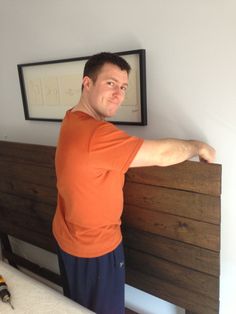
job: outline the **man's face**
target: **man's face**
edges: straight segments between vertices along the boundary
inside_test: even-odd
[[[94,112],[101,118],[110,117],[114,116],[124,99],[128,85],[128,75],[125,70],[121,70],[118,66],[108,63],[101,68],[101,70],[99,73],[95,82],[94,82],[88,77],[84,77],[84,86],[87,90],[88,99],[89,105]]]

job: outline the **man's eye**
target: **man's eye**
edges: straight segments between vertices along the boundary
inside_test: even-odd
[[[122,91],[126,92],[127,91],[127,87],[126,86],[122,86],[124,87],[121,87]]]
[[[114,82],[110,81],[109,81],[106,83],[110,86],[114,86]]]

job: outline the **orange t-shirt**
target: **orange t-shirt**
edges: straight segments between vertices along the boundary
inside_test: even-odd
[[[105,254],[115,249],[121,241],[122,237],[120,229],[121,220],[120,220],[123,208],[123,195],[124,175],[143,142],[143,139],[129,135],[112,124],[104,121],[99,121],[84,113],[79,111],[72,112],[68,111],[63,121],[56,153],[56,167],[58,198],[57,206],[53,222],[53,233],[60,247],[66,252],[72,255],[82,257],[97,257]]]

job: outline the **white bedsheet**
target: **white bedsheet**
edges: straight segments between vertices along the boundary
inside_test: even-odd
[[[65,297],[59,292],[36,280],[12,267],[4,262],[0,261],[0,273],[6,281],[8,287],[11,294],[11,300],[15,310],[12,310],[9,304],[5,304],[0,300],[0,313],[3,314],[73,314],[89,314],[94,313],[76,303]]]

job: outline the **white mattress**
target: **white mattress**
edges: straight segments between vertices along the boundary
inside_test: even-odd
[[[0,273],[4,278],[11,294],[11,300],[15,310],[12,310],[9,304],[5,304],[0,300],[0,313],[3,314],[73,314],[88,314],[94,313],[65,297],[59,292],[36,280],[12,267],[4,262],[0,261]]]

